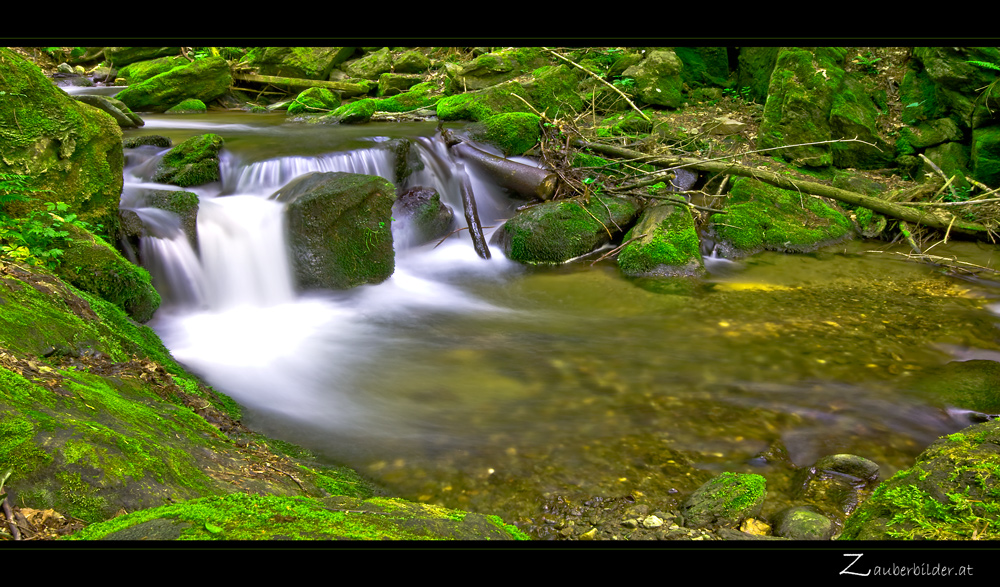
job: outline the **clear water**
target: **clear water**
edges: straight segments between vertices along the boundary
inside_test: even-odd
[[[786,447],[795,466],[807,466],[823,455],[850,451],[879,463],[884,478],[906,465],[935,438],[965,426],[938,401],[912,393],[912,383],[927,369],[953,359],[998,358],[996,319],[988,307],[999,291],[994,283],[956,279],[931,266],[907,262],[882,243],[852,243],[808,255],[761,254],[735,263],[716,259],[712,278],[701,280],[625,279],[612,261],[583,260],[559,267],[531,268],[508,262],[498,250],[485,262],[461,233],[441,243],[397,251],[396,273],[385,283],[344,292],[296,292],[290,285],[279,206],[265,198],[296,173],[328,165],[364,164],[372,173],[387,173],[384,161],[373,163],[368,149],[389,136],[431,137],[434,125],[311,126],[282,124],[279,118],[256,115],[210,115],[186,117],[151,117],[137,134],[166,133],[177,141],[197,133],[218,132],[226,141],[226,177],[220,185],[201,188],[200,259],[162,222],[164,234],[142,246],[156,249],[158,287],[173,293],[151,323],[180,362],[247,407],[245,422],[259,430],[303,445],[335,461],[349,464],[403,497],[489,513],[524,522],[535,518],[548,498],[633,495],[668,506],[717,471],[760,471],[779,494],[791,468],[756,466],[754,456],[777,443]],[[520,203],[474,177],[484,225],[497,224]],[[449,183],[433,172],[445,160],[426,137],[427,170],[414,181],[434,183],[461,217],[461,206]],[[148,216],[141,203],[144,154],[135,153],[122,204]],[[934,251],[985,265],[994,264],[994,249],[952,242]]]

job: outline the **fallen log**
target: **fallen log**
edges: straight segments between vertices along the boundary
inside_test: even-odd
[[[244,73],[234,73],[232,77],[236,80],[269,84],[292,88],[302,88],[319,87],[341,92],[343,96],[365,95],[371,89],[367,85],[347,82],[316,80]]]
[[[480,257],[487,260],[491,258],[491,254],[489,250],[488,244],[484,236],[470,180],[461,163],[456,162],[456,171],[459,175],[461,179],[461,184],[460,189],[464,212],[470,234],[472,238],[475,251]]]
[[[992,239],[993,228],[979,223],[968,221],[937,208],[912,207],[814,182],[792,179],[766,170],[756,169],[718,160],[710,161],[679,157],[657,157],[620,147],[582,141],[574,141],[575,146],[611,156],[629,159],[663,168],[685,168],[754,178],[783,189],[793,190],[829,198],[852,205],[860,206],[890,217],[919,225]]]
[[[462,141],[449,132],[444,131],[444,140],[451,150],[457,157],[470,162],[489,176],[491,180],[501,187],[511,190],[524,197],[550,200],[557,186],[557,175],[549,170],[509,160],[484,151]]]

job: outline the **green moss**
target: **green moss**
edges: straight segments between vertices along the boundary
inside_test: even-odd
[[[218,135],[210,133],[192,137],[173,148],[164,155],[153,178],[154,181],[185,187],[205,184],[220,180],[219,169],[219,152],[223,146],[223,139]]]
[[[408,92],[385,98],[365,98],[340,106],[322,119],[344,123],[350,123],[367,122],[375,112],[389,112],[400,113],[433,106],[438,102],[439,97],[436,92],[437,86],[431,82],[424,82],[413,86]]]
[[[168,113],[175,114],[180,113],[203,113],[207,111],[207,107],[203,101],[196,99],[187,99],[174,106],[165,111]]]
[[[475,138],[485,141],[501,149],[506,156],[522,155],[537,144],[541,136],[540,119],[538,115],[532,113],[516,112],[501,114],[487,118],[482,121],[482,128],[475,133]]]
[[[617,258],[619,266],[626,275],[660,275],[687,274],[701,267],[700,241],[691,216],[686,207],[663,204],[649,208],[624,238],[626,243],[635,236],[646,235],[626,245]]]
[[[783,251],[807,251],[849,236],[852,232],[853,226],[847,217],[818,198],[770,186],[749,178],[743,178],[735,182],[724,214],[712,214],[711,219],[718,236],[738,250],[750,254],[764,249]]]

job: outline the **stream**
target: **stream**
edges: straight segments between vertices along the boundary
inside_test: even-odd
[[[994,304],[999,284],[947,276],[940,268],[906,261],[887,243],[858,241],[803,255],[764,253],[737,261],[709,259],[709,279],[626,279],[611,259],[590,265],[596,256],[554,267],[527,267],[509,261],[495,248],[489,261],[480,259],[465,230],[441,242],[406,248],[405,227],[394,222],[397,270],[387,282],[338,292],[296,292],[292,282],[280,204],[266,198],[281,186],[308,171],[348,171],[392,177],[393,161],[377,143],[400,136],[416,141],[427,165],[407,185],[434,185],[461,218],[460,194],[440,178],[447,160],[432,123],[335,125],[287,124],[283,115],[213,113],[202,115],[148,115],[145,126],[125,135],[161,134],[178,142],[209,131],[225,138],[221,183],[188,189],[200,195],[198,253],[179,232],[178,219],[141,203],[146,189],[178,189],[146,180],[163,148],[128,149],[123,208],[136,210],[151,232],[142,242],[144,261],[165,301],[150,323],[178,361],[245,407],[244,423],[259,432],[304,446],[331,462],[347,464],[402,498],[497,515],[531,530],[551,500],[629,496],[668,508],[718,472],[759,472],[778,498],[796,470],[827,454],[851,452],[879,463],[882,479],[907,466],[933,439],[969,425],[961,412],[910,390],[923,371],[951,360],[1000,357]],[[495,228],[522,202],[473,175],[482,225]],[[993,267],[995,250],[972,243],[952,242],[935,247],[934,253]],[[764,463],[757,455],[779,445],[787,450],[790,463]]]

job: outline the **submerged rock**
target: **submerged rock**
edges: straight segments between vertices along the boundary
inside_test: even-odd
[[[394,236],[402,239],[401,245],[417,245],[441,238],[449,234],[455,223],[455,217],[452,208],[440,201],[440,196],[434,188],[416,187],[408,190],[399,196],[393,207],[393,226]]]
[[[286,215],[289,237],[289,245],[297,286],[302,289],[344,289],[370,283],[379,283],[389,278],[395,268],[391,224],[391,209],[395,199],[395,187],[381,177],[340,172],[306,173],[281,188],[270,197],[286,204]]]

